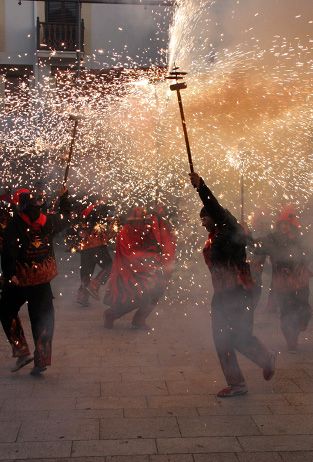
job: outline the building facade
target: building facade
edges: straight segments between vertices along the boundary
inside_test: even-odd
[[[5,89],[12,88],[22,81],[28,81],[31,74],[37,82],[48,76],[53,77],[58,69],[85,69],[96,70],[138,66],[143,68],[164,63],[170,13],[170,9],[164,5],[153,5],[154,0],[144,0],[142,4],[121,4],[118,0],[111,3],[84,3],[62,0],[58,1],[0,0],[0,54],[1,92],[2,96]]]

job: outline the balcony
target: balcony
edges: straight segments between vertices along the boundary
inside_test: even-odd
[[[40,50],[49,52],[52,50],[58,52],[75,52],[79,49],[82,53],[84,50],[84,20],[81,20],[81,27],[79,32],[78,24],[64,23],[41,22],[37,17],[37,50]],[[80,46],[78,46],[79,38],[80,34]]]

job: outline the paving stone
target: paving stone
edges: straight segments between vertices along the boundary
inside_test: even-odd
[[[265,435],[286,434],[293,435],[297,435],[313,434],[313,416],[306,415],[304,419],[302,415],[288,415],[288,418],[284,415],[272,415],[270,416],[260,415],[258,416],[253,416],[253,419],[259,428],[261,433]]]
[[[237,454],[237,455],[239,462],[282,462],[282,459],[279,453],[275,452],[255,453],[248,452],[250,453],[241,453]]]
[[[184,416],[193,417],[199,416],[196,408],[174,408],[176,407],[168,409],[166,408],[155,408],[133,409],[124,409],[124,416],[127,418],[135,418],[156,417]]]
[[[248,402],[241,402],[240,406],[236,406],[232,405],[229,401],[224,401],[217,403],[212,403],[212,405],[208,407],[197,408],[199,415],[243,415],[266,414],[272,414],[271,410],[265,403],[255,404]]]
[[[155,417],[153,418],[143,418],[129,419],[125,418],[121,419],[109,419],[101,420],[100,429],[100,439],[127,438],[155,438],[164,436],[171,437],[179,437],[180,434],[176,418],[172,417]]]
[[[150,462],[149,455],[139,455],[134,456],[107,456],[105,460],[105,462]]]
[[[273,403],[268,406],[273,414],[282,414],[286,415],[291,414],[291,415],[296,414],[308,415],[313,414],[313,404],[311,405],[296,405],[277,403]]]
[[[85,364],[89,366],[87,367],[93,367],[95,368],[100,366],[98,365],[102,363],[100,355],[99,357],[91,356],[93,357],[85,358]],[[80,355],[76,355],[69,358],[64,358],[68,361],[70,361],[72,367],[78,367],[82,366],[83,362],[83,360]]]
[[[11,410],[13,411],[7,410],[3,410],[5,411],[0,410],[0,421],[20,421],[18,422],[26,421],[30,422],[34,420],[43,420],[49,417],[49,411],[33,411],[31,410],[27,411]],[[64,416],[64,411],[59,411],[63,414]]]
[[[125,455],[129,456],[133,455],[150,454],[156,454],[156,447],[154,439],[130,439],[128,440],[111,440],[89,441],[74,441],[72,449],[72,457],[93,456],[116,455]]]
[[[157,318],[150,316],[156,331],[150,335],[129,330],[130,316],[118,323],[115,330],[105,331],[102,326],[103,306],[93,302],[87,311],[72,304],[79,282],[75,275],[70,286],[63,287],[66,297],[56,299],[57,322],[54,341],[53,364],[42,380],[34,380],[26,370],[14,375],[9,372],[12,362],[4,335],[0,337],[0,441],[11,427],[1,427],[1,423],[22,424],[16,441],[0,443],[0,461],[12,460],[64,462],[145,462],[301,462],[313,461],[312,434],[296,434],[300,431],[311,431],[311,420],[313,416],[313,363],[310,344],[295,357],[285,354],[280,355],[277,373],[271,383],[263,382],[261,371],[244,358],[240,358],[249,386],[249,395],[232,400],[216,399],[216,392],[224,386],[224,379],[214,351],[206,309],[193,310],[192,301],[184,307],[189,314],[185,319],[179,307],[160,303],[158,310],[165,313]],[[275,334],[279,333],[279,346],[283,342],[279,329],[273,328],[273,320],[257,313],[257,329],[277,345]],[[18,438],[45,439],[47,434],[56,441],[33,441],[21,442]],[[76,272],[79,265],[79,255],[74,263],[69,263]],[[28,320],[25,325],[27,337],[31,338]],[[248,424],[250,416],[254,416],[256,424]],[[184,437],[179,433],[178,420],[181,426]],[[262,429],[264,434],[249,434]],[[28,319],[24,308],[21,317]],[[264,435],[277,430],[277,434]],[[72,439],[65,442],[63,437]]]
[[[294,379],[292,380],[278,380],[273,381],[272,386],[272,388],[274,393],[301,393],[302,389],[301,388],[298,384],[294,383]]]
[[[252,436],[238,437],[239,442],[245,451],[247,452],[278,451],[299,451],[297,450],[312,451],[313,449],[313,440],[312,435],[293,435],[291,438],[290,435],[279,435],[275,436],[260,436],[256,437]]]
[[[197,438],[171,438],[157,439],[158,452],[161,454],[176,454],[183,453],[181,454],[191,453],[191,454],[215,452],[240,452],[241,448],[235,437],[199,437]]]
[[[79,370],[79,375],[82,377],[86,377],[90,378],[95,381],[104,382],[121,382],[122,380],[122,373],[118,371],[120,370],[115,370],[111,367],[109,371],[105,368],[105,369],[97,367],[80,367]],[[138,374],[137,376],[137,381],[138,379]]]
[[[73,378],[77,378],[78,380],[83,379],[80,374],[80,368],[77,366],[73,367],[67,364],[66,368],[62,367],[62,365],[57,365],[54,363],[52,367],[49,371],[49,375],[45,377],[50,379],[50,378],[52,374],[59,379],[61,378],[63,382],[67,380],[73,380]],[[64,358],[67,345],[60,345],[60,357]],[[53,348],[53,352],[54,358],[57,353],[57,350],[55,344]],[[75,352],[77,347],[78,346],[75,346]]]
[[[56,441],[61,439],[68,440],[93,440],[99,438],[99,421],[91,419],[61,420],[48,419],[44,421],[33,422],[31,426],[27,423],[23,423],[18,437],[18,441]]]
[[[15,382],[11,381],[10,383],[9,379],[6,384],[1,384],[0,387],[0,396],[5,398],[6,399],[10,398],[14,398],[20,394],[24,393],[30,396],[34,388],[34,384],[32,383],[24,383],[16,384]]]
[[[73,462],[73,458],[68,457],[69,458],[45,458],[25,459],[19,459],[19,462]],[[75,462],[106,462],[105,457],[85,457],[81,458],[77,457],[79,458],[75,458]],[[1,461],[4,462],[6,461]]]
[[[289,403],[293,405],[313,405],[313,393],[289,393],[284,395],[284,396]]]
[[[217,384],[207,379],[202,381],[167,381],[168,390],[170,394],[176,395],[183,394],[183,395],[188,394],[193,395],[204,394],[208,393],[209,394],[215,394],[218,388]]]
[[[202,416],[197,418],[191,418],[179,417],[178,422],[182,437],[216,436],[229,436],[252,435],[256,435],[260,434],[258,428],[249,416],[215,416],[213,420],[211,416]]]
[[[103,367],[107,367],[109,370],[111,367],[124,366],[129,363],[129,366],[138,366],[142,367],[143,365],[152,366],[150,365],[158,366],[159,362],[158,355],[154,354],[145,353],[144,356],[141,354],[133,355],[129,355],[124,353],[122,356],[119,354],[114,357],[110,356],[105,356],[103,363]]]
[[[111,383],[106,382],[101,384],[101,396],[119,396],[130,397],[135,396],[158,395],[168,395],[168,391],[165,382],[159,381],[139,381],[135,382],[132,382],[131,385],[127,383]]]
[[[204,407],[210,404],[216,398],[208,396],[203,395],[191,395],[185,396],[179,395],[175,396],[171,395],[169,396],[162,396],[148,397],[148,407],[153,408],[169,408],[180,407],[178,408],[185,407]]]
[[[178,454],[174,455],[151,455],[149,459],[149,462],[194,462],[193,459],[192,455],[182,454]]]
[[[303,369],[305,372],[309,377],[313,377],[313,365],[309,367],[305,364],[303,367]]]
[[[69,397],[100,397],[101,394],[100,391],[101,390],[100,383],[88,383],[79,383],[67,384],[67,386],[63,383],[59,384],[57,387],[53,386],[43,387],[35,387],[32,392],[31,397],[35,397],[37,399],[49,399],[51,396],[64,398]]]
[[[12,442],[16,441],[19,429],[21,425],[21,423],[20,422],[10,421],[1,421],[0,424],[0,443]]]
[[[141,397],[113,397],[109,396],[104,398],[78,398],[77,401],[76,408],[85,410],[94,409],[110,409],[133,408],[146,408],[146,402],[145,398]]]
[[[123,375],[125,375],[129,374],[135,376],[133,377],[137,377],[136,381],[140,380],[138,378],[142,372],[143,368],[139,366],[135,366],[127,365],[126,363],[119,366],[114,366],[109,369],[106,368],[102,369],[97,369],[98,373],[102,376],[107,377],[105,376],[110,376],[114,377],[117,376],[121,379]],[[96,370],[90,371],[86,369],[85,367],[82,371],[83,372],[89,374],[89,371],[91,377],[94,372],[96,375]],[[150,366],[145,366],[144,369],[145,369]],[[115,381],[122,381],[120,380],[112,380]]]
[[[303,451],[299,451],[297,452],[290,452],[282,453],[280,454],[283,462],[312,462],[313,460],[313,452],[307,451],[308,452]]]
[[[223,454],[195,454],[194,457],[194,461],[197,462],[238,462],[238,460],[235,454],[227,453]]]
[[[300,391],[307,393],[312,393],[313,391],[313,378],[294,378],[293,380],[296,385],[300,388]]]
[[[4,443],[0,443],[0,460],[9,460],[32,459],[32,458],[36,459],[40,458],[44,459],[56,457],[61,458],[69,457],[71,452],[71,447],[72,443],[69,441],[63,441],[61,442],[26,442]]]
[[[253,405],[262,403],[268,405],[271,403],[288,403],[285,395],[274,393],[271,391],[267,393],[248,393],[247,395],[236,397],[236,401],[232,400],[232,402],[228,404],[228,406],[235,406],[240,407],[242,403],[246,403],[243,405],[248,405],[248,403],[253,404]],[[217,402],[225,406],[225,399],[217,398]]]
[[[275,374],[275,378],[280,379],[284,379],[288,378],[295,379],[302,377],[304,378],[308,378],[308,376],[304,369],[294,367],[286,369],[283,369],[279,367],[278,368]]]
[[[65,410],[71,409],[75,409],[75,398],[65,397],[67,398],[55,398],[50,396],[45,399],[38,399],[38,400],[34,397],[30,398],[24,397],[26,398],[7,399],[4,403],[1,410],[6,411],[33,411],[60,409]]]
[[[203,365],[197,368],[193,367],[189,367],[185,365],[181,367],[182,372],[183,370],[183,375],[186,381],[191,381],[195,380],[199,381],[203,380],[204,381],[209,381],[213,382],[218,383],[224,379],[222,371],[217,367],[212,368],[203,370]],[[218,367],[218,363],[214,361],[214,365]],[[212,348],[214,348],[213,346],[212,344]]]
[[[84,410],[80,409],[72,410],[66,412],[66,419],[74,419],[72,420],[81,419],[95,419],[106,418],[123,417],[123,409],[112,409],[98,409]],[[59,410],[53,411],[49,411],[49,418],[56,420],[60,420],[64,419],[64,412]]]
[[[156,380],[173,381],[177,380],[178,381],[184,379],[184,374],[183,370],[177,369],[173,367],[150,367],[146,366],[148,367],[143,368],[138,372],[134,372],[130,370],[122,374],[122,381],[127,383],[140,380]]]

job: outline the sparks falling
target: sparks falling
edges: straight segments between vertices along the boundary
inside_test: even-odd
[[[117,205],[120,213],[131,206],[151,204],[158,200],[168,206],[170,214],[178,210],[176,221],[179,245],[178,255],[181,267],[190,271],[190,259],[201,247],[197,214],[199,206],[196,202],[187,177],[188,167],[176,100],[164,78],[167,66],[171,69],[175,62],[188,72],[184,104],[195,167],[205,178],[224,205],[240,218],[240,176],[244,175],[247,215],[253,215],[260,207],[275,211],[283,204],[292,202],[302,211],[313,193],[313,151],[312,147],[313,125],[313,42],[312,38],[313,19],[304,2],[279,1],[277,11],[269,6],[269,0],[247,2],[236,0],[178,0],[171,25],[168,57],[161,49],[159,65],[144,71],[140,62],[121,61],[121,57],[101,49],[84,59],[90,63],[97,62],[107,71],[96,75],[85,69],[77,79],[74,69],[60,73],[54,83],[48,78],[36,86],[31,75],[29,85],[22,81],[17,91],[6,90],[3,110],[0,116],[3,181],[15,187],[30,183],[40,176],[53,192],[61,182],[70,143],[72,125],[69,121],[69,114],[74,113],[81,117],[68,186],[74,194],[102,192]],[[178,295],[182,300],[190,288],[181,287]],[[191,287],[196,283],[189,277]],[[278,21],[277,13],[283,14]]]

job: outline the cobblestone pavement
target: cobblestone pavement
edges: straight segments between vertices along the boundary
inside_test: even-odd
[[[29,460],[93,462],[313,462],[313,348],[312,327],[302,336],[300,353],[293,355],[287,354],[279,329],[277,317],[258,313],[256,321],[256,331],[270,347],[279,350],[278,371],[271,383],[264,382],[261,371],[247,360],[240,358],[249,386],[249,395],[226,400],[217,399],[215,393],[225,385],[215,354],[212,342],[208,309],[198,308],[193,304],[169,306],[164,302],[160,303],[157,314],[151,315],[150,322],[154,329],[151,334],[130,330],[130,317],[120,320],[112,331],[103,329],[103,307],[100,302],[93,302],[89,308],[82,308],[75,304],[74,295],[78,282],[74,277],[65,278],[64,274],[59,277],[59,283],[63,284],[62,297],[59,289],[55,288],[56,326],[52,366],[42,379],[29,376],[30,365],[14,375],[10,371],[13,361],[2,331],[0,340],[0,460]],[[22,312],[29,340],[30,336],[25,308]]]

